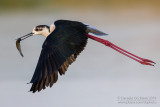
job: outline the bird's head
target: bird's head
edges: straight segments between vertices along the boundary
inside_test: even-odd
[[[17,40],[20,39],[18,40],[23,40],[31,36],[36,35],[41,35],[47,37],[52,31],[53,33],[54,28],[55,30],[55,25],[53,24],[49,26],[47,25],[39,25],[33,28],[32,32],[17,39]]]
[[[50,34],[50,27],[46,25],[39,25],[34,28],[33,29],[32,34],[35,35],[42,35],[46,37]]]

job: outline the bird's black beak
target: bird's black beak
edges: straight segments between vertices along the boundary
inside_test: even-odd
[[[18,38],[17,40],[21,40],[20,41],[25,39],[33,35],[33,33],[30,33],[28,34]]]

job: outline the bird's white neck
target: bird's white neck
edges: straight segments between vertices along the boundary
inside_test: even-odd
[[[55,27],[54,23],[53,25],[52,23],[50,26],[50,33],[52,33],[54,31]]]
[[[51,33],[49,32],[43,32],[43,34],[42,35],[46,37]]]
[[[50,32],[44,32],[43,35],[44,36],[46,37],[54,31],[55,27],[54,23],[53,25],[52,23],[50,26]]]

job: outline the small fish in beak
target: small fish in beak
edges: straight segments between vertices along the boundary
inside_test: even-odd
[[[33,35],[33,33],[30,33],[17,39],[16,40],[16,46],[21,56],[24,57],[22,53],[21,47],[20,44],[21,41]]]
[[[21,56],[24,57],[22,53],[22,52],[20,44],[21,38],[18,38],[16,42],[16,46]]]

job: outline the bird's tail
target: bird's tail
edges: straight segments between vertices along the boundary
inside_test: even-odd
[[[105,33],[89,25],[87,25],[87,33],[91,33],[99,36],[109,35]]]

